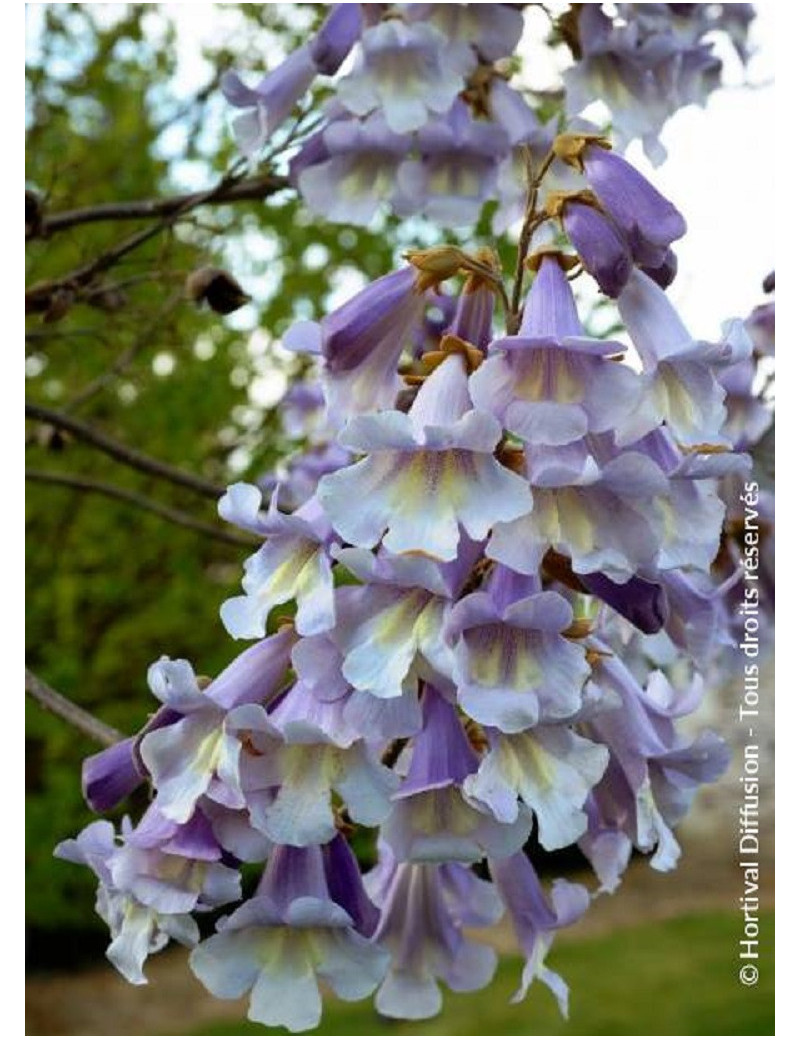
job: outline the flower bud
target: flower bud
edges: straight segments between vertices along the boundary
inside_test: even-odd
[[[210,267],[203,267],[191,273],[188,277],[185,285],[187,297],[198,304],[205,301],[214,312],[226,315],[237,310],[246,304],[251,298],[234,278],[222,269]]]

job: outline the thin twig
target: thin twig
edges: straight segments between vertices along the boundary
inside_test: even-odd
[[[68,722],[82,733],[98,743],[108,747],[112,746],[125,738],[124,734],[109,726],[53,689],[27,668],[25,674],[25,689],[42,707]]]
[[[42,422],[69,433],[78,439],[94,447],[127,466],[193,491],[205,497],[218,500],[226,489],[180,469],[132,449],[100,432],[93,427],[64,413],[39,405],[26,403],[26,417]]]
[[[509,323],[507,331],[512,334],[517,332],[520,321],[520,310],[525,264],[533,233],[547,218],[537,213],[538,191],[545,176],[555,158],[553,151],[549,151],[538,171],[534,171],[530,149],[526,148],[524,153],[526,165],[526,173],[528,181],[524,220],[519,239],[513,288],[511,298]]]
[[[229,544],[251,548],[261,544],[257,539],[218,528],[198,520],[184,512],[162,504],[128,489],[77,475],[31,469],[27,469],[25,475],[26,480],[36,483],[62,486],[83,492],[96,493],[112,499],[124,502],[144,511],[149,512],[177,525],[187,528],[212,539]]]
[[[65,404],[63,411],[68,413],[78,409],[108,386],[132,364],[141,351],[151,344],[153,334],[159,327],[164,319],[184,297],[183,289],[171,295],[157,312],[152,320],[144,327],[131,345],[119,355],[109,368],[88,383]]]
[[[159,217],[169,217],[208,202],[222,203],[245,201],[256,201],[267,197],[289,186],[289,181],[285,177],[269,174],[242,180],[223,189],[218,188],[211,198],[209,191],[180,194],[165,198],[103,203],[55,213],[44,218],[34,237],[46,237],[79,225],[98,222],[134,220]]]
[[[38,341],[84,337],[95,338],[102,342],[106,340],[106,334],[98,329],[89,327],[66,329],[57,328],[52,326],[46,326],[41,328],[26,330],[25,335],[26,341]]]
[[[54,299],[60,294],[75,294],[86,288],[99,275],[108,270],[130,253],[171,226],[184,214],[199,205],[214,201],[225,200],[233,189],[244,179],[243,169],[245,160],[239,160],[216,186],[208,191],[181,197],[180,201],[176,206],[174,200],[167,213],[162,215],[160,220],[129,237],[102,253],[89,263],[61,278],[40,283],[28,290],[25,297],[26,313],[47,311]]]

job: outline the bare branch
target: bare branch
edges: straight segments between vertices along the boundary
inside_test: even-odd
[[[39,405],[26,403],[26,417],[42,422],[69,433],[78,439],[94,447],[120,462],[132,468],[188,489],[203,496],[216,500],[225,492],[225,488],[207,481],[190,473],[141,453],[100,432],[93,427],[64,413]]]
[[[105,746],[109,747],[125,739],[125,735],[101,721],[53,689],[27,668],[25,674],[25,689],[42,707],[63,719],[91,739]]]
[[[233,203],[243,201],[255,201],[266,198],[289,186],[289,181],[285,177],[269,174],[246,179],[231,185],[210,197],[208,192],[186,193],[165,198],[103,203],[55,213],[43,218],[36,235],[27,236],[44,238],[79,225],[110,221],[121,221],[174,216],[206,203]]]
[[[134,341],[125,351],[121,352],[114,362],[103,372],[77,392],[64,406],[64,413],[71,412],[79,408],[107,387],[133,363],[142,350],[152,343],[152,336],[160,327],[165,318],[185,296],[182,290],[171,295],[158,310],[153,318],[139,333]]]
[[[45,319],[56,301],[71,300],[75,298],[100,275],[111,268],[123,258],[172,225],[183,215],[197,206],[211,202],[226,201],[228,196],[244,182],[243,160],[239,160],[214,188],[207,191],[178,197],[178,201],[170,200],[167,213],[162,213],[159,220],[102,253],[89,263],[61,278],[39,283],[26,292],[25,301],[26,313],[45,313]],[[259,190],[254,197],[260,198],[267,194],[262,180]]]
[[[187,528],[212,539],[229,544],[251,548],[260,544],[257,539],[220,529],[196,519],[187,513],[162,504],[130,490],[74,474],[69,474],[33,469],[28,469],[25,474],[26,480],[36,483],[62,486],[83,492],[96,493],[125,503],[158,516],[172,523]]]

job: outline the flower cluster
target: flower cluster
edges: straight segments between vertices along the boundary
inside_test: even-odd
[[[704,105],[710,93],[719,86],[722,63],[715,51],[714,38],[725,33],[743,63],[748,57],[747,34],[755,12],[751,4],[647,4],[614,4],[615,14],[607,13],[603,4],[571,5],[571,12],[561,24],[577,62],[564,73],[566,116],[576,116],[600,99],[609,109],[618,145],[623,148],[632,140],[641,140],[647,156],[658,165],[667,155],[659,136],[666,121],[679,109],[692,104]]]
[[[366,225],[385,204],[401,217],[419,214],[446,226],[474,225],[488,199],[499,199],[495,231],[521,217],[525,192],[520,190],[523,147],[535,156],[546,154],[555,132],[599,99],[608,105],[620,146],[641,137],[648,156],[657,163],[666,155],[658,136],[667,117],[683,106],[702,102],[719,83],[721,65],[708,34],[728,35],[743,62],[747,57],[747,30],[754,11],[748,4],[618,4],[613,17],[598,4],[573,5],[555,24],[557,35],[567,42],[577,62],[564,73],[565,94],[559,115],[536,101],[536,95],[513,82],[511,59],[523,36],[525,4],[336,4],[316,35],[251,89],[231,70],[222,80],[226,98],[239,111],[232,123],[237,142],[246,155],[257,155],[319,75],[334,77],[320,128],[304,139],[290,165],[290,179],[312,211],[329,221]],[[568,223],[580,222],[589,235],[591,218],[575,204],[564,215]],[[353,67],[344,75],[341,70],[348,56]],[[568,177],[553,187],[573,187]]]
[[[718,555],[725,508],[719,486],[748,472],[749,424],[723,405],[751,364],[752,343],[742,322],[730,324],[721,343],[694,341],[661,287],[658,274],[684,224],[678,212],[596,136],[559,136],[539,175],[560,157],[587,177],[593,201],[530,212],[531,223],[561,220],[586,268],[605,286],[609,242],[628,259],[609,286],[632,346],[585,334],[570,285],[579,259],[553,247],[520,257],[518,275],[533,274],[524,307],[515,310],[495,253],[446,246],[409,254],[409,265],[374,282],[319,323],[301,322],[286,335],[287,345],[316,357],[323,391],[293,390],[285,420],[292,430],[336,431],[325,468],[291,487],[295,508],[284,512],[279,484],[266,504],[258,486],[234,483],[220,502],[220,515],[264,540],[245,566],[243,592],[221,606],[228,634],[254,642],[211,682],[197,677],[188,662],[164,658],[150,668],[149,686],[162,705],[138,735],[86,761],[83,786],[91,807],[105,813],[145,781],[154,797],[138,825],[94,823],[57,853],[90,866],[99,878],[98,910],[112,930],[108,957],[131,982],[144,982],[143,961],[172,937],[192,947],[191,969],[213,994],[227,999],[251,992],[249,1017],[266,1025],[307,1031],[320,1021],[320,981],[346,1001],[374,996],[381,1014],[406,1019],[430,1017],[441,1007],[441,984],[459,992],[480,989],[492,979],[497,955],[471,932],[508,914],[525,961],[516,1001],[539,979],[567,1008],[567,984],[545,964],[554,935],[587,911],[588,888],[563,879],[543,886],[527,853],[579,845],[604,893],[617,887],[635,848],[660,871],[673,868],[681,851],[672,829],[689,808],[695,789],[724,772],[729,754],[710,731],[687,740],[678,722],[697,708],[705,688],[698,672],[682,683],[628,660],[620,628],[649,638],[663,633],[694,662],[713,629],[714,595],[705,584]],[[372,868],[364,876],[346,838],[357,830],[370,837]],[[193,914],[237,904],[202,941]],[[244,864],[264,866],[258,885],[241,901]],[[461,279],[458,297],[442,296],[443,283]]]
[[[321,130],[305,141],[291,164],[291,178],[312,210],[330,220],[366,225],[383,202],[403,217],[419,212],[438,222],[454,225],[474,223],[484,203],[496,193],[501,164],[509,159],[513,148],[536,137],[539,122],[520,94],[509,86],[508,58],[512,55],[524,29],[520,4],[409,4],[336,4],[317,35],[251,90],[231,71],[222,83],[228,100],[243,111],[233,122],[238,144],[247,155],[257,153],[318,75],[338,72],[346,56],[353,51],[352,70],[336,79]]]

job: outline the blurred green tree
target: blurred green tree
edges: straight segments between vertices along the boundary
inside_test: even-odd
[[[304,36],[325,5],[212,5],[219,32],[200,40],[190,19],[158,5],[46,4],[28,8],[26,236],[27,240],[26,365],[28,402],[71,417],[133,449],[220,486],[238,478],[255,479],[288,450],[273,408],[282,389],[295,375],[296,362],[276,344],[293,318],[319,316],[330,294],[362,274],[377,277],[392,263],[392,249],[380,232],[319,225],[304,213],[291,190],[278,190],[286,171],[286,132],[272,159],[226,183],[222,178],[236,163],[217,82],[226,68],[271,65]],[[50,423],[31,420],[26,441],[28,546],[27,643],[30,669],[119,730],[132,733],[153,703],[145,684],[146,666],[163,653],[191,658],[201,672],[215,673],[237,652],[218,620],[218,606],[237,586],[246,547],[228,542],[212,500],[124,465]],[[81,759],[96,747],[32,703],[27,728],[29,914],[36,932],[90,924],[91,882],[80,870],[52,864],[52,846],[90,821],[77,784]],[[184,287],[188,275],[208,265],[226,269],[252,299],[228,318],[190,301]],[[188,529],[107,492],[108,487],[184,514],[210,529],[210,534]],[[174,198],[214,189],[224,189],[205,204],[185,204],[176,217]]]

